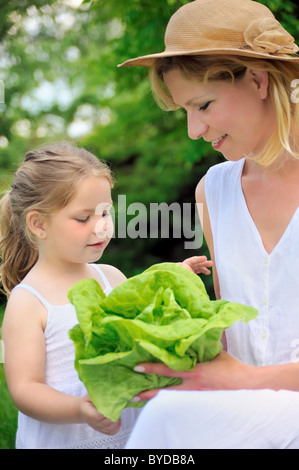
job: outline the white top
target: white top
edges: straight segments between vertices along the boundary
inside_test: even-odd
[[[39,449],[53,448],[81,449],[90,449],[94,448],[103,449],[112,449],[123,448],[136,419],[138,409],[128,408],[122,413],[122,425],[120,430],[114,437],[96,431],[87,424],[51,424],[38,421],[27,416],[20,412],[18,416],[18,426],[16,442],[16,448]],[[78,323],[75,308],[71,303],[63,305],[52,305],[38,292],[30,286],[22,283],[15,288],[24,288],[36,295],[47,310],[47,325],[44,332],[46,345],[46,383],[51,387],[64,393],[76,396],[84,396],[87,392],[83,384],[80,380],[74,366],[75,354],[73,342],[68,335],[69,330]],[[104,292],[107,296],[112,289],[106,277],[97,264],[91,264],[104,282],[105,288]]]
[[[221,298],[253,306],[259,311],[258,317],[247,324],[238,322],[226,331],[229,352],[243,362],[255,365],[264,365],[279,364],[299,361],[299,304],[297,296],[299,284],[299,212],[298,208],[279,242],[270,254],[266,252],[259,233],[248,210],[241,184],[241,178],[244,159],[237,162],[225,162],[211,167],[206,175],[205,190],[214,243],[215,260],[219,281]]]

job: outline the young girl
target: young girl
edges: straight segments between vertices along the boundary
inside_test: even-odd
[[[74,283],[83,278],[93,278],[98,281],[106,294],[127,278],[113,266],[95,264],[101,257],[113,234],[113,225],[110,213],[113,180],[109,167],[87,151],[62,143],[26,153],[25,159],[15,175],[11,190],[1,200],[1,250],[2,254],[1,277],[2,283],[9,296],[3,324],[2,335],[5,346],[5,372],[10,393],[19,411],[19,417],[16,448],[123,448],[134,422],[138,410],[132,408],[124,411],[120,422],[112,422],[96,411],[74,367],[74,347],[67,334],[77,321],[75,310],[68,300],[67,292]],[[186,268],[207,273],[210,262],[203,257],[194,257],[189,264],[182,263]]]
[[[9,390],[16,405],[20,411],[16,444],[16,448],[122,448],[134,423],[136,411],[129,409],[123,414],[122,422],[111,422],[99,413],[90,401],[75,371],[73,346],[68,336],[68,330],[77,322],[75,310],[67,298],[68,289],[77,281],[83,278],[93,278],[98,281],[106,294],[125,279],[124,275],[112,266],[92,264],[100,258],[109,242],[109,235],[112,176],[108,167],[87,151],[62,144],[27,153],[24,162],[16,172],[12,188],[3,198],[1,204],[1,240],[2,262],[1,271],[2,283],[9,295],[2,331],[5,348],[5,369]],[[96,228],[99,222],[105,225],[97,235]]]
[[[206,140],[228,160],[211,168],[198,185],[196,192],[197,202],[203,204],[203,229],[214,265],[213,274],[215,291],[218,298],[251,305],[259,311],[257,318],[247,324],[238,322],[226,331],[227,350],[209,363],[197,365],[193,372],[177,373],[161,364],[148,364],[140,366],[144,372],[183,377],[183,382],[176,389],[202,391],[197,393],[163,391],[146,410],[130,445],[159,445],[177,445],[201,448],[206,447],[299,447],[298,418],[299,365],[298,360],[299,314],[297,297],[299,256],[299,107],[298,103],[299,49],[291,35],[284,29],[265,5],[251,0],[197,0],[188,3],[176,11],[168,23],[165,34],[165,51],[129,60],[122,65],[149,67],[153,90],[159,104],[169,110],[183,108],[187,115],[189,138]],[[153,398],[156,391],[140,393],[141,400]],[[162,431],[158,434],[150,432],[152,422]],[[140,433],[141,428],[148,431]]]

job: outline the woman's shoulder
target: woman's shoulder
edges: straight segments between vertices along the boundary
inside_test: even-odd
[[[223,174],[228,173],[234,170],[238,171],[238,170],[242,168],[244,163],[244,158],[240,158],[242,159],[235,161],[231,161],[225,160],[227,161],[220,162],[210,167],[207,172],[207,175],[218,174]]]
[[[231,186],[235,187],[235,183],[237,183],[240,179],[244,162],[244,158],[237,161],[227,161],[221,162],[210,167],[205,175],[201,178],[196,187],[196,199],[197,203],[202,203],[205,205],[207,201],[207,198],[219,196],[221,193],[221,187],[224,191]],[[214,189],[217,188],[217,191]]]
[[[206,189],[218,187],[219,188],[224,185],[224,187],[229,186],[240,179],[244,163],[244,158],[236,161],[229,161],[221,162],[209,168],[205,176],[205,183]]]
[[[220,162],[210,167],[206,173],[200,180],[197,185],[196,190],[196,194],[199,195],[204,195],[204,190],[205,186],[207,179],[209,183],[211,179],[215,179],[231,171],[232,169],[233,168],[241,165],[242,161],[233,162],[231,161],[223,161],[225,162]]]

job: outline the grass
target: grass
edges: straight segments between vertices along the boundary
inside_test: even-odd
[[[3,364],[1,360],[2,356],[0,353],[0,449],[15,449],[15,437],[17,425],[17,412],[16,408],[13,403],[8,390],[5,378]],[[0,309],[0,340],[1,338],[1,329],[4,311],[3,305]]]

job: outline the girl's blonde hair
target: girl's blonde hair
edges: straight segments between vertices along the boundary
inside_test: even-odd
[[[161,108],[168,111],[178,109],[173,100],[164,82],[164,74],[175,69],[179,69],[185,78],[203,83],[214,80],[229,80],[233,82],[242,79],[247,68],[258,71],[267,71],[269,78],[269,96],[273,104],[277,119],[277,129],[263,151],[252,157],[262,165],[268,165],[274,162],[281,154],[284,149],[294,157],[299,158],[298,145],[294,142],[298,139],[299,117],[299,104],[291,98],[294,93],[292,86],[293,81],[299,78],[299,69],[296,64],[277,60],[255,59],[236,56],[216,55],[214,56],[177,56],[157,59],[149,72],[154,97]]]
[[[61,143],[47,146],[41,149],[27,152],[24,160],[15,174],[11,189],[5,193],[0,202],[0,241],[1,263],[0,269],[2,285],[7,294],[21,281],[37,261],[38,255],[37,239],[27,227],[26,218],[29,211],[36,210],[44,215],[50,215],[66,206],[75,195],[81,181],[91,175],[105,177],[109,180],[111,187],[113,186],[113,178],[110,168],[91,153],[83,149],[75,147],[67,143]]]

